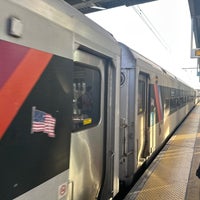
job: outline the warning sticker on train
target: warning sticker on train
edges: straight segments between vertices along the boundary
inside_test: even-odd
[[[92,123],[92,118],[87,118],[83,120],[83,125],[87,125]]]
[[[66,196],[67,192],[67,183],[64,183],[58,187],[58,200],[59,200]]]

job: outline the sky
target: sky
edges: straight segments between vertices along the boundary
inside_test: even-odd
[[[197,68],[197,62],[196,58],[190,58],[191,40],[191,18],[189,9],[188,0],[159,0],[132,7],[128,7],[124,6],[110,9],[88,14],[87,16],[112,34],[118,41],[123,43],[159,65],[166,70],[170,72],[186,83],[195,88],[200,88],[199,77],[196,76],[197,72],[196,69],[182,69],[185,68]],[[145,18],[151,25],[150,29],[141,17]],[[136,11],[138,11],[138,15]]]

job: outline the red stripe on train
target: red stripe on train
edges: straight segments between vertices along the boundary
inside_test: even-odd
[[[14,71],[29,49],[28,47],[17,45],[16,44],[1,40],[0,41],[0,89],[8,79],[10,76]]]
[[[160,100],[158,85],[156,84],[154,84],[154,91],[155,95],[156,105],[158,117],[158,119],[159,123],[162,119],[162,111],[161,108],[162,110],[161,105],[162,107]]]
[[[47,65],[52,57],[52,54],[47,53],[32,49],[30,49],[14,71],[10,76],[6,82],[2,87],[0,91],[0,139],[1,139],[14,118],[33,87],[45,69]]]

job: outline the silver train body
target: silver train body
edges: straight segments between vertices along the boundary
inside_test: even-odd
[[[174,76],[136,52],[121,44],[122,54],[121,63],[121,89],[120,118],[121,122],[120,131],[120,180],[123,180],[128,183],[132,178],[133,174],[143,163],[146,160],[157,150],[170,135],[194,106],[195,102],[194,90],[179,80]]]
[[[119,182],[122,181],[128,184],[132,181],[134,174],[139,168],[160,146],[192,108],[195,104],[194,95],[194,90],[152,62],[123,44],[118,43],[113,36],[63,1],[45,0],[0,0],[0,7],[0,107],[0,199],[9,200],[40,200],[90,200],[99,199],[103,200],[112,199],[119,191]]]

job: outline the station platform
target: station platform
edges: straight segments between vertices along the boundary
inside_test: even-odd
[[[200,179],[196,175],[196,171],[200,162],[200,104],[198,104],[192,111],[170,139],[162,150],[142,176],[127,195],[124,200],[188,200],[200,200]]]

